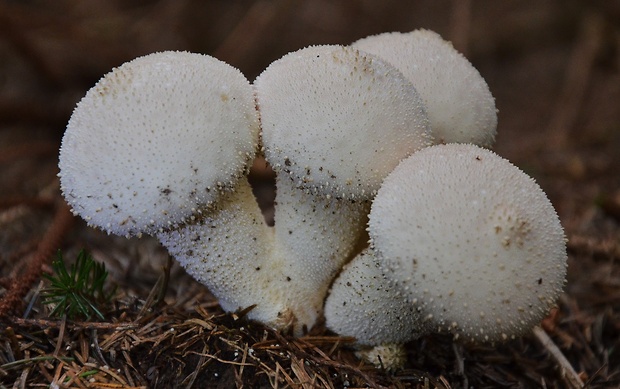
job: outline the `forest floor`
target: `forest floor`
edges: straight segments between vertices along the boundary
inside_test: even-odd
[[[214,387],[220,388],[289,387],[320,388],[366,387],[425,388],[507,387],[532,388],[620,387],[620,1],[498,1],[490,0],[348,2],[285,0],[210,1],[180,0],[0,1],[0,388],[45,387],[119,388]],[[243,313],[224,314],[206,288],[192,280],[152,238],[128,239],[104,235],[71,216],[62,198],[56,174],[58,151],[64,128],[76,102],[105,72],[136,56],[167,49],[189,50],[213,55],[241,69],[251,81],[274,59],[309,44],[348,43],[368,35],[386,31],[407,31],[425,27],[439,32],[470,59],[487,81],[500,111],[496,151],[536,179],[556,208],[566,233],[569,262],[567,284],[556,309],[543,321],[540,332],[497,346],[456,345],[450,337],[428,336],[407,345],[408,359],[404,370],[391,372],[359,362],[350,347],[351,340],[335,336],[320,325],[298,340],[244,319]],[[50,284],[41,274],[50,273],[57,249],[71,262],[82,248],[88,250],[97,262],[104,263],[118,292],[103,312],[104,320],[84,321],[51,317],[49,308],[41,303],[41,290]]]

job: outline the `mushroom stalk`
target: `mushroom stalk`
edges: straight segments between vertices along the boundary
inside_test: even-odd
[[[276,195],[273,260],[287,264],[287,270],[283,277],[288,283],[282,284],[288,300],[287,305],[290,312],[289,318],[295,321],[295,332],[299,333],[304,327],[310,328],[315,322],[322,310],[325,297],[330,284],[346,261],[351,259],[364,236],[364,232],[370,205],[369,201],[341,201],[334,198],[321,197],[310,194],[308,190],[299,188],[284,173],[276,176],[277,191]]]
[[[249,317],[263,322],[273,324],[278,316],[285,311],[286,289],[281,287],[274,287],[274,283],[281,283],[287,270],[280,261],[273,261],[273,231],[265,222],[247,179],[242,179],[230,194],[212,210],[196,217],[195,222],[178,229],[159,232],[157,237],[175,259],[197,280],[207,286],[216,297],[224,310],[234,311],[255,305],[254,309],[249,313]]]
[[[194,222],[176,230],[164,231],[156,234],[160,241],[190,275],[206,286],[218,299],[224,311],[233,311],[252,307],[247,317],[278,328],[292,328],[296,335],[301,335],[305,329],[311,328],[320,314],[329,284],[346,260],[350,258],[363,232],[370,203],[339,202],[334,199],[318,199],[293,185],[289,179],[277,176],[276,227],[267,226],[258,207],[249,183],[243,178],[236,187],[215,209],[196,217]],[[337,236],[331,231],[345,231]]]

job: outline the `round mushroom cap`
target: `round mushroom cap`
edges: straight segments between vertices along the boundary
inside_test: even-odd
[[[343,198],[368,199],[374,195],[384,177],[404,158],[419,149],[431,144],[428,120],[421,100],[412,84],[394,67],[375,56],[345,46],[313,46],[288,54],[271,64],[255,81],[258,108],[260,113],[265,156],[277,172],[288,174],[298,186],[314,192]]]
[[[182,224],[202,208],[217,200],[220,193],[234,185],[256,153],[259,128],[252,87],[240,71],[213,57],[185,52],[160,52],[137,58],[114,69],[100,80],[77,105],[69,122],[61,146],[59,163],[61,188],[69,205],[90,224],[113,234],[130,236],[145,233],[150,234]]]
[[[437,143],[472,143],[489,148],[494,142],[497,124],[497,112],[494,99],[485,81],[480,74],[464,56],[455,50],[451,43],[442,39],[437,33],[427,30],[418,30],[407,33],[385,33],[361,39],[351,45],[356,48],[379,56],[395,66],[413,83],[425,103],[434,138]]]
[[[438,331],[447,331],[470,341],[501,341],[524,333],[540,322],[553,306],[565,283],[567,260],[564,234],[558,217],[548,198],[535,181],[509,162],[490,151],[469,144],[450,144],[435,146],[419,151],[401,163],[386,179],[374,201],[369,219],[369,232],[376,255],[383,260],[385,275],[406,290],[409,299]]]

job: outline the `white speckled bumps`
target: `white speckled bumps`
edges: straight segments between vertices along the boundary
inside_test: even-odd
[[[495,138],[497,123],[497,114],[494,99],[486,82],[472,64],[448,42],[432,31],[421,29],[406,33],[391,32],[367,37],[352,43],[353,47],[376,55],[398,68],[416,87],[426,106],[432,129],[432,134],[436,143],[471,143],[486,147],[491,147]]]
[[[408,335],[413,339],[430,331],[447,332],[465,340],[488,342],[506,340],[527,332],[549,312],[563,288],[566,272],[566,251],[563,230],[554,209],[544,193],[534,181],[513,165],[490,151],[469,144],[450,144],[429,147],[404,160],[385,180],[373,204],[369,220],[371,246],[380,268],[377,272],[395,285],[387,301],[377,296],[388,296],[380,287],[359,298],[365,301],[362,313],[366,321],[374,319],[374,311],[394,303],[393,295],[402,295],[400,312],[418,312],[420,324]],[[347,327],[353,316],[360,314],[341,306],[341,294],[351,294],[351,286],[359,288],[347,273],[359,266],[353,264],[366,258],[356,258],[341,274],[334,284],[325,308],[327,325],[339,333],[352,336],[355,329]],[[382,333],[372,335],[383,343],[402,342],[404,334],[399,331],[408,326],[400,320],[392,324],[379,327]]]
[[[150,234],[182,224],[199,210],[217,201],[221,192],[234,187],[254,157],[258,143],[258,114],[254,106],[252,87],[240,71],[210,56],[183,52],[161,52],[137,58],[116,68],[101,79],[78,104],[68,124],[62,143],[59,161],[61,189],[72,209],[89,223],[109,233],[130,236]]]

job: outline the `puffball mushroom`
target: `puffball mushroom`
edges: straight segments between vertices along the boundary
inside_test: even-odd
[[[296,185],[314,193],[353,200],[372,198],[387,174],[405,157],[432,142],[426,109],[416,89],[398,69],[378,57],[344,46],[327,45],[309,47],[286,55],[273,63],[256,79],[255,84],[261,120],[263,145],[266,158],[276,171],[288,175]]]
[[[395,320],[391,325],[383,324],[380,341],[386,343],[402,341],[405,334],[411,339],[430,331],[453,333],[456,339],[477,342],[490,342],[507,340],[525,333],[538,323],[555,304],[565,282],[567,256],[563,230],[553,207],[540,187],[528,176],[509,162],[490,151],[470,144],[448,144],[433,146],[419,151],[403,161],[385,180],[373,203],[369,219],[369,232],[372,252],[380,269],[374,277],[384,276],[396,290],[386,294],[381,287],[369,289],[367,280],[347,273],[360,258],[356,258],[335,281],[325,307],[327,326],[341,335],[358,336],[352,315],[358,315],[358,321],[373,319],[371,311],[390,304],[400,303],[402,312],[410,312],[413,306],[418,315],[419,330],[404,334],[399,329],[413,325]],[[341,294],[351,294],[351,287],[359,280],[373,297],[366,295],[357,299],[373,302],[361,310],[349,310],[354,304],[343,304]],[[395,294],[402,294],[403,299],[380,299]]]
[[[352,47],[377,55],[398,68],[416,87],[426,106],[434,138],[437,143],[471,143],[489,147],[493,144],[497,125],[497,114],[494,99],[484,79],[468,60],[454,48],[450,42],[444,40],[435,32],[421,29],[406,33],[391,32],[367,37],[353,43]]]
[[[252,88],[246,78],[236,69],[212,57],[184,52],[161,52],[137,58],[116,68],[101,79],[77,105],[69,122],[62,142],[59,160],[61,190],[71,207],[92,226],[117,235],[137,236],[175,228],[185,223],[217,201],[223,193],[233,188],[245,173],[256,152],[258,140],[258,116],[254,104]]]
[[[78,105],[67,127],[60,154],[61,181],[64,194],[75,210],[91,224],[108,232],[121,235],[153,234],[194,278],[206,285],[228,312],[256,305],[248,317],[273,325],[280,311],[286,310],[287,292],[284,287],[282,264],[272,261],[273,231],[266,224],[245,176],[258,148],[259,124],[252,85],[238,70],[212,57],[192,53],[164,52],[141,57],[124,64],[107,75],[90,90]]]
[[[294,282],[289,284],[291,306],[295,306],[296,320],[310,326],[320,314],[327,288],[343,264],[350,259],[363,234],[370,202],[384,177],[405,157],[431,143],[428,120],[421,100],[412,84],[395,67],[374,56],[345,46],[328,45],[309,47],[286,55],[269,66],[254,82],[260,116],[265,157],[276,172],[275,239],[275,257],[285,258],[292,265]]]
[[[191,275],[208,286],[228,311],[260,303],[262,309],[278,309],[277,302],[268,301],[273,295],[268,286],[269,281],[254,275],[270,255],[272,235],[264,221],[245,175],[258,147],[258,117],[251,83],[236,69],[210,56],[180,52],[163,52],[141,57],[124,64],[102,78],[78,104],[68,124],[60,152],[60,175],[63,194],[76,212],[91,224],[110,233],[129,236],[145,234],[155,235]]]

